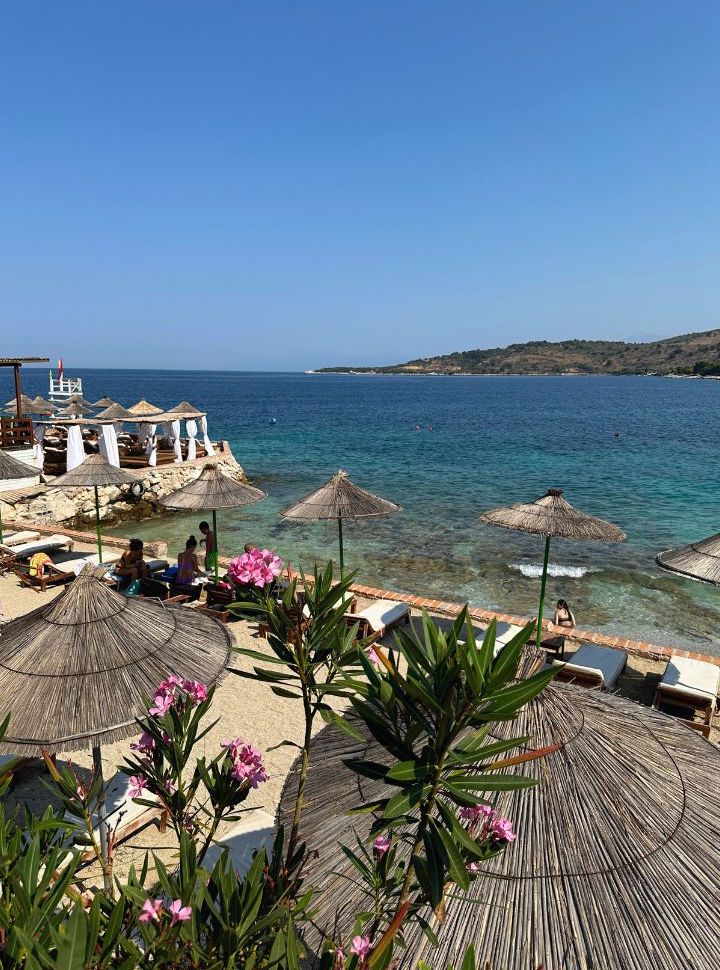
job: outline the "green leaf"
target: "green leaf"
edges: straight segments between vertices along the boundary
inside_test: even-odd
[[[454,777],[449,781],[456,789],[472,791],[512,791],[537,786],[538,779],[528,777],[512,775],[488,775],[483,773],[475,776],[464,776]]]
[[[432,766],[425,762],[419,761],[404,761],[394,764],[385,774],[385,779],[390,782],[402,782],[417,781],[425,779],[431,772]]]
[[[76,904],[66,925],[64,934],[58,947],[56,965],[59,970],[82,970],[85,966],[85,957],[87,933],[87,927],[85,914],[81,904]]]
[[[430,819],[430,826],[434,835],[440,839],[446,865],[455,883],[463,889],[468,889],[470,882],[469,876],[463,859],[451,834],[444,828],[437,823],[435,819]]]
[[[424,785],[416,785],[403,789],[390,799],[383,812],[383,817],[387,819],[391,819],[401,815],[406,815],[414,808],[430,793],[432,786],[428,784]]]

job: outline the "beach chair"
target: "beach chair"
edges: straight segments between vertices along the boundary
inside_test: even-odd
[[[21,544],[40,539],[41,537],[40,533],[32,530],[26,530],[14,532],[5,532],[3,538],[3,545],[13,547]]]
[[[130,782],[128,775],[118,772],[108,784],[105,795],[105,820],[108,831],[114,834],[115,845],[125,841],[130,837],[157,820],[160,832],[164,832],[168,821],[168,812],[159,800],[155,801],[155,796],[148,793],[143,793],[143,799],[156,802],[151,806],[138,804],[129,797]],[[96,859],[93,850],[84,845],[74,845],[82,852],[81,861],[86,862]],[[94,818],[94,838],[99,842],[99,832],[98,819]],[[70,815],[71,820],[84,827],[82,820]]]
[[[264,848],[270,851],[273,842],[274,820],[272,816],[259,809],[252,809],[243,813],[241,820],[236,824],[215,843],[210,846],[203,862],[204,868],[212,870],[223,850],[228,849],[233,867],[241,878],[245,876],[251,865],[254,852]]]
[[[410,609],[407,603],[381,599],[375,601],[369,606],[357,612],[349,612],[345,614],[345,618],[349,625],[359,624],[359,636],[364,637],[375,636],[382,637],[392,628],[409,623],[411,616]]]
[[[72,581],[75,577],[74,571],[63,571],[57,568],[49,559],[35,575],[30,564],[17,561],[11,565],[10,569],[22,584],[38,593],[46,591],[48,587],[62,584]]]
[[[60,571],[77,575],[79,571],[87,565],[91,565],[95,566],[100,565],[98,554],[77,554],[61,553],[54,557],[53,562],[56,568]],[[102,565],[107,565],[109,569],[112,565],[120,559],[120,553],[104,551]]]
[[[720,667],[710,663],[683,657],[671,657],[656,690],[653,707],[671,714],[690,727],[698,731],[705,737],[709,736],[712,718],[717,708],[717,698],[720,691]],[[694,720],[698,715],[702,721]]]
[[[9,546],[4,543],[0,545],[0,552],[11,553],[20,558],[29,558],[33,555],[39,552],[44,552],[48,553],[55,550],[66,548],[70,551],[72,551],[74,544],[73,540],[66,536],[61,534],[55,534],[42,538]]]
[[[560,668],[556,680],[567,681],[594,689],[609,690],[616,685],[627,664],[627,653],[621,650],[589,644],[585,644],[578,649],[568,662],[553,660],[553,665]]]

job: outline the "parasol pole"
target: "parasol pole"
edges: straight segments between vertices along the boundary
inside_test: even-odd
[[[214,557],[215,583],[217,584],[219,580],[219,553],[217,531],[216,510],[212,509],[213,530],[214,540]]]
[[[3,532],[2,519],[2,502],[0,502],[0,542],[1,544],[4,540]]]
[[[344,556],[343,535],[342,516],[338,516],[339,549],[340,573],[341,581],[344,576]]]
[[[103,562],[103,554],[99,506],[99,499],[98,486],[94,485],[95,507],[96,528],[99,562],[101,565]]]
[[[110,868],[108,846],[108,837],[106,819],[105,792],[100,746],[93,746],[92,751],[94,774],[100,781],[100,786],[97,806],[99,834],[102,862],[104,889],[112,897],[112,880]]]
[[[546,536],[544,557],[538,613],[536,632],[536,645],[539,649],[541,645],[542,633],[542,625],[547,576],[551,535]]]

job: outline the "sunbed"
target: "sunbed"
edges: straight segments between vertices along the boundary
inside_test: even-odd
[[[78,554],[61,554],[55,557],[53,561],[55,566],[59,571],[69,573],[76,575],[86,565],[99,565],[99,555],[97,553],[88,555]],[[120,557],[120,553],[115,552],[103,551],[103,564],[109,566],[118,561]]]
[[[382,636],[389,630],[397,626],[408,623],[410,619],[410,609],[407,603],[381,599],[375,601],[369,606],[357,612],[345,614],[345,618],[349,624],[359,624],[359,632],[362,637],[374,635]]]
[[[49,552],[66,547],[70,551],[73,549],[74,543],[69,537],[61,534],[54,534],[42,538],[14,545],[9,546],[4,543],[0,545],[0,551],[11,553],[20,558],[29,558],[33,555],[39,552]]]
[[[41,535],[39,532],[28,530],[13,532],[4,532],[3,539],[3,545],[13,547],[21,544],[40,539]]]
[[[712,718],[716,710],[718,694],[720,690],[720,667],[710,663],[683,657],[671,657],[666,669],[656,690],[653,706],[661,711],[667,708],[681,713],[673,715],[706,737],[709,735]],[[699,722],[694,719],[697,714],[703,719]],[[682,717],[682,712],[692,716]]]
[[[610,690],[615,686],[627,663],[627,655],[625,651],[589,644],[585,644],[578,649],[568,662],[554,660],[553,665],[561,667],[556,679],[564,681],[568,681],[592,688]]]
[[[63,584],[72,580],[75,576],[74,572],[61,571],[51,562],[44,563],[39,575],[32,575],[30,563],[16,561],[9,566],[11,571],[15,574],[22,584],[32,589],[36,592],[45,592],[48,587]]]
[[[272,845],[274,824],[273,816],[259,809],[253,809],[243,813],[241,820],[235,825],[216,843],[210,846],[203,862],[205,868],[212,869],[225,848],[229,850],[230,859],[234,868],[241,878],[246,874],[251,864],[254,851],[265,848],[269,851]]]

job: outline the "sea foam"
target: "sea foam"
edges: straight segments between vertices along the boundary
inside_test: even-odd
[[[580,578],[590,572],[598,571],[590,567],[576,566],[549,563],[548,568],[548,575],[554,577],[559,577]],[[538,564],[516,563],[510,563],[509,568],[518,571],[528,578],[539,578],[542,574],[542,566]]]

